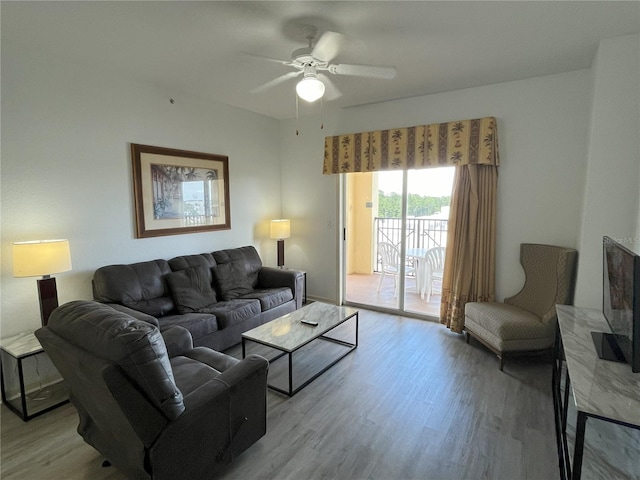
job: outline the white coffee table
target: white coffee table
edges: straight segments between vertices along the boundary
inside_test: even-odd
[[[320,302],[313,302],[295,311],[246,332],[242,336],[242,358],[246,357],[247,342],[253,342],[276,350],[279,354],[270,360],[270,364],[286,355],[288,359],[288,389],[283,389],[268,382],[269,388],[286,395],[292,396],[342,359],[358,346],[358,333],[359,311],[351,307],[337,306]],[[346,347],[339,355],[301,384],[294,388],[293,381],[294,373],[293,354],[314,341],[326,341]],[[355,341],[349,341],[326,335],[351,319],[355,320]],[[318,322],[318,326],[309,326],[300,321]]]

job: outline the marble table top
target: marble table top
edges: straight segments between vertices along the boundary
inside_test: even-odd
[[[35,336],[33,331],[29,331],[0,340],[0,347],[15,358],[19,358],[43,351],[42,347],[38,340]]]
[[[247,339],[271,346],[286,352],[292,352],[314,339],[327,332],[341,323],[357,314],[358,310],[354,308],[333,305],[320,302],[313,302],[299,309],[246,332],[242,336]],[[311,326],[301,323],[301,320],[314,321],[318,322],[318,326]]]
[[[556,307],[568,371],[570,375],[574,400],[577,410],[594,415],[640,427],[640,373],[633,373],[629,364],[603,360],[598,357],[591,335],[592,331],[609,333],[610,330],[603,315],[599,310],[580,308],[558,304]]]

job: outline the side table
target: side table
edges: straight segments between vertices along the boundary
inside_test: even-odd
[[[0,340],[0,357],[1,361],[0,376],[0,388],[3,403],[26,422],[32,418],[42,414],[69,402],[68,390],[61,376],[53,366],[50,367],[56,375],[51,381],[47,379],[47,384],[43,385],[35,392],[27,392],[25,383],[24,360],[34,356],[36,363],[36,374],[39,375],[38,365],[42,358],[49,363],[47,355],[35,336],[33,332],[26,332],[21,334]]]
[[[303,305],[305,305],[308,303],[307,296],[307,272],[305,271],[300,271],[303,273],[304,279],[304,288],[303,301]]]
[[[304,306],[308,303],[307,296],[307,272],[302,270],[295,269],[291,269],[288,267],[284,267],[284,269],[289,270],[294,270],[303,274],[304,282],[303,303]]]

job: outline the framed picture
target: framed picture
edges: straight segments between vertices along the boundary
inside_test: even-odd
[[[230,217],[228,157],[224,156],[136,144],[131,144],[136,221],[136,238],[142,238],[219,230],[231,229]]]

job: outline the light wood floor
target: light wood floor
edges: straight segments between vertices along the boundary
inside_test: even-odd
[[[450,333],[445,327],[436,323],[361,310],[359,347],[292,398],[268,392],[268,434],[230,464],[219,478],[230,479],[362,479],[558,479],[558,470],[550,382],[551,364],[540,357],[523,357],[505,360],[504,372],[500,372],[496,357],[474,341],[467,345],[463,336]],[[1,412],[1,476],[2,480],[61,479],[124,479],[113,467],[101,468],[102,458],[75,433],[77,422],[73,406],[67,405],[25,423],[3,406]],[[239,355],[239,348],[233,347],[231,354]]]

